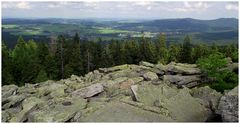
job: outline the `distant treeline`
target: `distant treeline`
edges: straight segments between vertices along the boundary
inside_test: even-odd
[[[237,44],[231,44],[224,46],[218,46],[215,44],[208,45],[204,44],[192,45],[190,36],[186,36],[182,44],[171,44],[167,46],[166,41],[166,36],[161,34],[156,42],[144,37],[138,39],[124,40],[112,40],[107,42],[100,39],[97,41],[86,41],[80,40],[79,35],[75,34],[74,38],[66,38],[62,35],[59,35],[55,42],[51,42],[51,44],[41,43],[30,40],[27,42],[20,36],[13,50],[8,48],[3,41],[2,46],[2,85],[10,84],[23,85],[26,83],[35,83],[44,81],[50,79],[57,80],[70,77],[72,74],[79,75],[83,75],[93,70],[104,67],[109,67],[124,64],[137,64],[141,61],[147,61],[152,63],[156,63],[160,62],[166,64],[172,61],[184,63],[195,63],[199,58],[203,58],[215,53],[221,53],[226,57],[231,57],[235,62],[238,61],[238,51]]]

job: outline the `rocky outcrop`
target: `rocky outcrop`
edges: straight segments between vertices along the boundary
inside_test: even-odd
[[[232,90],[230,91],[226,91],[222,97],[221,97],[218,108],[218,112],[222,117],[223,121],[228,122],[238,122],[238,86],[236,87]]]
[[[202,77],[201,72],[196,65],[192,64],[171,63],[167,65],[160,64],[153,64],[146,62],[140,62],[139,65],[130,65],[126,64],[108,68],[101,68],[88,73],[84,76],[79,76],[73,75],[69,78],[58,81],[54,81],[50,80],[45,82],[34,84],[25,84],[25,86],[19,87],[12,85],[7,85],[2,87],[2,121],[5,122],[206,122],[217,110],[222,116],[224,121],[229,121],[229,119],[236,119],[236,94],[233,95],[232,90],[221,97],[223,95],[208,87],[195,87],[202,83]]]

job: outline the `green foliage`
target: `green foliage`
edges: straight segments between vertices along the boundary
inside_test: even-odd
[[[2,44],[2,85],[10,84],[15,83],[14,79],[11,72],[12,70],[12,66],[11,68],[12,64],[12,58],[10,56],[10,52],[4,42]]]
[[[48,78],[46,71],[42,69],[43,70],[40,70],[35,80],[35,83],[43,82],[49,79]]]
[[[180,55],[181,53],[180,62],[185,63],[192,63],[192,46],[190,37],[187,35],[184,40],[184,42],[182,46],[181,52]]]
[[[180,49],[179,45],[171,44],[169,48],[169,62],[175,61],[173,62],[178,62],[178,59],[180,55],[179,55],[181,48]]]
[[[166,40],[166,36],[162,34],[156,42],[154,42],[150,39],[145,37],[127,40],[117,40],[105,41],[101,39],[97,41],[80,40],[79,34],[75,34],[75,36],[71,38],[67,38],[62,35],[59,36],[56,43],[49,46],[44,43],[37,43],[32,40],[25,42],[23,38],[20,36],[16,45],[11,51],[3,42],[2,47],[2,84],[4,85],[9,84],[24,85],[24,83],[32,83],[41,82],[49,79],[53,80],[57,80],[70,77],[72,74],[77,75],[83,75],[98,68],[114,66],[124,64],[137,64],[141,61],[147,61],[153,63],[162,62],[160,63],[167,64],[172,61],[178,62],[193,63],[197,62],[202,69],[211,77],[216,78],[216,83],[212,83],[211,86],[220,91],[224,89],[229,89],[236,85],[237,79],[237,75],[231,72],[224,71],[220,72],[219,71],[226,63],[225,57],[231,57],[235,63],[238,59],[238,49],[236,45],[218,46],[215,44],[209,46],[202,44],[193,46],[189,36],[186,37],[183,44],[172,44],[167,47]]]
[[[39,69],[39,67],[37,63],[37,47],[36,43],[32,40],[31,40],[27,43],[24,41],[22,37],[19,37],[18,42],[16,46],[13,50],[12,55],[13,63],[12,67],[14,68],[13,73],[14,78],[15,82],[18,82],[18,85],[22,85],[25,83],[29,83],[33,82],[34,78],[38,73]]]
[[[154,45],[149,40],[144,37],[142,37],[140,41],[140,59],[144,61],[148,61],[154,63],[155,63],[156,59],[154,53]]]
[[[159,61],[164,64],[166,64],[168,61],[168,52],[166,42],[166,37],[163,33],[162,35],[160,35],[158,42],[157,40],[155,47],[156,45],[156,55],[157,61]]]
[[[198,59],[197,63],[201,69],[207,73],[209,77],[213,78],[216,81],[213,83],[209,83],[210,87],[218,91],[224,92],[223,91],[225,90],[234,88],[237,84],[238,82],[238,78],[237,74],[234,73],[227,70],[220,70],[222,69],[226,66],[227,62],[224,55],[221,53],[213,53],[215,54],[211,54],[207,57],[203,57],[199,59]]]

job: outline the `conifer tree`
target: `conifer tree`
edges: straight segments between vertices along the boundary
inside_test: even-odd
[[[180,62],[185,63],[192,63],[192,49],[191,40],[189,36],[187,35],[184,40],[182,47],[181,53]]]

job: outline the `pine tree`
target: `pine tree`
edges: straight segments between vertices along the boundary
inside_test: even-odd
[[[152,43],[150,42],[152,41],[150,41],[143,36],[140,41],[140,55],[141,61],[147,61],[153,63],[155,63],[156,60],[154,56],[154,47]]]
[[[159,40],[157,41],[155,47],[156,45],[156,55],[157,61],[159,61],[164,64],[166,64],[168,61],[168,52],[166,42],[166,36],[163,34],[162,33],[159,37]]]
[[[16,83],[14,81],[14,79],[12,75],[12,58],[10,56],[10,52],[8,48],[7,47],[3,41],[2,46],[2,85],[12,84]]]
[[[57,42],[57,46],[56,55],[55,54],[56,58],[56,61],[58,65],[60,74],[59,73],[59,78],[63,79],[64,77],[64,50],[63,46],[64,48],[65,39],[63,35],[59,35],[58,38]]]
[[[175,61],[173,62],[178,62],[179,54],[181,49],[180,46],[175,44],[171,44],[169,48],[169,62]]]
[[[65,77],[68,77],[73,74],[77,75],[81,75],[83,72],[83,63],[81,49],[80,38],[78,34],[76,33],[73,39],[73,41],[74,42],[70,43],[69,47],[65,48],[70,52],[66,52],[65,55],[66,57],[64,58],[68,58],[68,62],[66,62],[67,64],[65,67],[66,73],[65,72]],[[67,72],[69,74],[66,74]]]
[[[13,69],[14,67],[13,73],[14,79],[17,84],[18,85],[22,85],[25,83],[33,83],[34,81],[34,79],[38,73],[39,66],[37,63],[37,47],[36,43],[32,40],[31,40],[27,43],[25,42],[21,36],[20,36],[17,44],[13,50],[12,54],[13,60]]]
[[[191,40],[189,36],[187,35],[184,40],[184,44],[183,42],[181,53],[180,62],[185,63],[192,63],[192,49]]]

